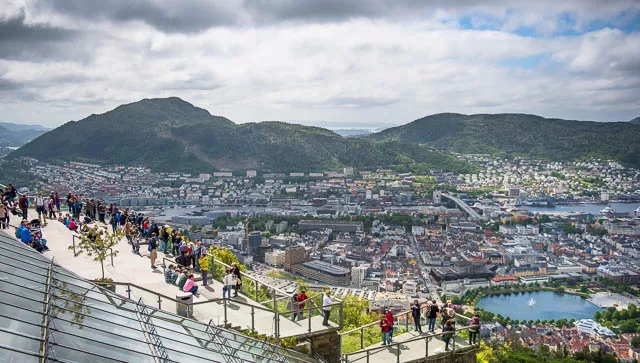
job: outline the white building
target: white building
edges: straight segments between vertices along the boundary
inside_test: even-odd
[[[356,266],[352,267],[351,271],[352,285],[353,286],[357,288],[362,288],[363,286],[363,282],[366,276],[367,272],[369,268],[369,265],[363,264],[364,265]]]

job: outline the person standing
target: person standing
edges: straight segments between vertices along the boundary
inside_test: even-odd
[[[224,283],[223,292],[223,299],[225,298],[225,294],[226,294],[228,299],[231,299],[231,291],[235,285],[234,276],[230,269],[227,269],[223,278],[223,285]]]
[[[445,344],[445,351],[449,351],[449,344],[454,334],[454,328],[453,324],[451,320],[447,320],[443,328],[443,336],[442,334]]]
[[[99,220],[100,222],[105,223],[106,207],[104,203],[105,202],[100,202],[98,206],[98,214]]]
[[[20,210],[21,210],[22,214],[22,218],[28,220],[28,213],[29,201],[26,195],[22,194],[24,195],[21,195],[18,202]]]
[[[203,249],[203,252],[201,256],[198,261],[202,278],[202,286],[207,286],[207,280],[209,268],[209,258],[207,254],[206,249]]]
[[[329,323],[328,323],[330,315],[333,302],[331,298],[331,291],[327,290],[324,295],[323,297],[322,306],[323,313],[324,315],[323,326],[329,326]]]
[[[292,320],[295,321],[297,320],[298,314],[298,303],[297,299],[298,293],[294,293],[291,298],[290,303],[290,309],[292,312]]]
[[[54,195],[54,202],[56,209],[57,213],[60,213],[61,210],[60,209],[61,204],[60,197],[58,192],[55,192]]]
[[[415,327],[418,332],[422,333],[421,326],[421,307],[418,301],[419,300],[414,300],[412,307],[412,316],[414,321]]]
[[[148,247],[150,254],[151,263],[151,267],[152,269],[156,269],[155,262],[157,258],[157,248],[158,246],[156,237],[155,233],[151,233],[151,237],[148,241]]]
[[[480,315],[477,313],[475,313],[469,324],[469,345],[476,344],[479,334],[481,325],[480,322]]]
[[[389,308],[388,312],[384,315],[387,320],[389,325],[389,329],[388,342],[392,343],[393,334],[394,330],[394,321],[393,308]]]
[[[389,338],[389,334],[390,328],[387,319],[384,317],[382,317],[379,323],[380,329],[381,327],[382,339],[382,345],[384,346],[388,344],[392,344]]]
[[[8,216],[9,212],[8,207],[8,202],[4,202],[0,204],[0,228],[3,229],[8,228]]]
[[[429,308],[427,317],[428,321],[428,331],[432,333],[435,333],[435,325],[439,309],[434,299],[430,305],[429,304],[428,310]]]
[[[304,310],[306,302],[308,298],[305,290],[301,290],[297,297],[299,314],[298,315],[300,320],[304,320]]]
[[[236,262],[232,263],[232,272],[234,276],[235,281],[234,290],[234,297],[238,297],[238,291],[241,290],[242,286],[241,272],[236,263],[234,263]]]

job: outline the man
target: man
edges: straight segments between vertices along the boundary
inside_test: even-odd
[[[430,306],[427,314],[428,324],[428,331],[432,333],[435,333],[434,328],[435,330],[435,325],[437,317],[437,315],[439,311],[438,305],[437,305],[435,300],[433,300]]]
[[[21,195],[18,202],[20,210],[21,210],[22,214],[22,218],[28,220],[28,211],[29,203],[28,199],[26,195]]]
[[[233,296],[236,297],[238,296],[238,291],[241,289],[242,285],[241,272],[238,267],[236,263],[232,263],[232,274],[234,275],[236,282]]]
[[[389,326],[389,330],[388,343],[392,343],[393,334],[394,330],[394,321],[393,308],[389,308],[388,312],[385,314],[385,318],[386,318]]]
[[[298,315],[300,320],[304,320],[304,310],[306,302],[307,301],[308,297],[305,290],[301,290],[297,297],[299,314]]]
[[[152,233],[150,238],[148,242],[148,247],[150,254],[151,263],[151,267],[152,269],[156,269],[155,262],[157,258],[157,247],[158,247],[155,233]]]
[[[323,297],[322,311],[323,310],[324,315],[323,326],[329,326],[328,322],[330,315],[331,309],[333,302],[331,298],[331,293],[328,289]]]
[[[202,279],[202,286],[207,286],[207,280],[209,268],[209,258],[208,258],[206,249],[203,249],[203,252],[199,258],[198,263],[199,263]]]
[[[37,193],[37,195],[34,200],[34,202],[39,220],[42,220],[42,222],[45,226],[47,223],[47,217],[45,205],[45,199],[43,198],[41,193]]]

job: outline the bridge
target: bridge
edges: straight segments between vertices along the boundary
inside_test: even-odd
[[[450,194],[446,193],[441,193],[442,196],[451,200],[460,208],[469,215],[470,219],[476,221],[481,221],[484,219],[479,214],[463,201],[460,199]]]

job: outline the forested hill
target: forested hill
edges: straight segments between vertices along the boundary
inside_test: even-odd
[[[278,122],[247,123],[238,125],[223,117],[215,116],[178,98],[148,99],[122,106],[103,114],[90,116],[82,120],[69,122],[41,136],[12,153],[8,157],[27,156],[42,160],[71,160],[105,164],[146,165],[157,171],[209,171],[219,169],[233,170],[256,169],[281,172],[294,171],[320,171],[348,166],[363,168],[386,167],[401,164],[419,165],[425,168],[441,168],[460,171],[466,169],[467,165],[449,156],[414,145],[403,145],[397,142],[375,143],[360,139],[345,138],[326,129]]]
[[[485,114],[467,115],[451,113],[443,113],[424,117],[405,125],[387,129],[365,137],[366,140],[378,142],[396,141],[404,143],[426,144],[435,148],[465,153],[483,153],[516,155],[553,160],[572,160],[593,156],[608,159],[613,159],[640,169],[640,124],[637,120],[630,122],[604,122],[574,121],[558,119],[549,119],[534,115],[520,114]]]

